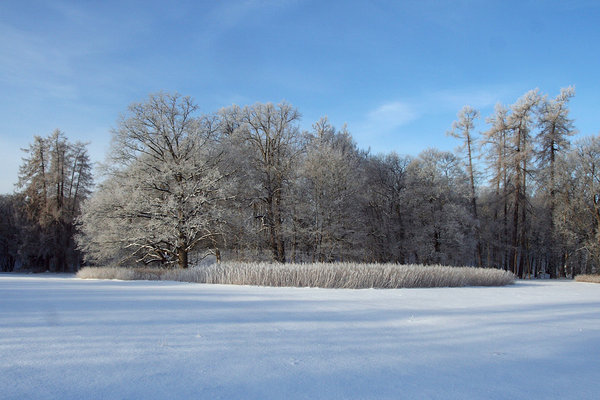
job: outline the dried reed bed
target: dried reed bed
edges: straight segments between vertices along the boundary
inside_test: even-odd
[[[176,269],[125,268],[105,267],[86,267],[79,271],[77,277],[84,279],[158,280],[165,280],[202,283],[284,287],[306,287],[359,289],[364,288],[418,288],[480,286],[501,286],[514,283],[515,277],[512,273],[500,270],[464,267],[382,264],[334,263],[290,264],[229,262],[182,270]]]
[[[575,281],[581,282],[596,283],[600,283],[600,275],[596,274],[584,274],[582,275],[578,275],[575,277]]]
[[[114,267],[84,267],[77,272],[77,277],[83,279],[105,279],[128,280],[161,280],[162,276],[168,269],[150,268],[136,268]]]

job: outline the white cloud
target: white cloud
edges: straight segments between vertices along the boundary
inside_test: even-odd
[[[349,121],[349,126],[352,133],[359,146],[363,148],[369,148],[376,152],[387,151],[390,145],[390,141],[403,127],[420,118],[422,114],[413,103],[409,103],[404,101],[396,100],[383,103],[365,114],[362,118],[356,121]]]
[[[387,132],[404,125],[418,118],[419,114],[412,105],[405,102],[397,101],[382,104],[377,108],[369,112],[365,122],[367,126],[379,128],[378,130]]]
[[[0,24],[0,34],[4,40],[0,41],[0,56],[2,60],[0,64],[3,74],[9,74],[3,78],[5,79],[42,70],[55,74],[66,74],[71,72],[68,64],[59,48],[48,43],[48,40],[40,35],[36,35],[17,29],[5,24]]]
[[[269,10],[272,11],[286,8],[296,3],[296,0],[236,0],[238,1],[216,2],[214,6],[207,11],[207,17],[204,21],[205,27],[199,40],[205,45],[212,45],[218,37],[241,24],[257,20],[259,11]]]
[[[5,24],[0,24],[0,36],[4,38],[0,43],[0,84],[10,87],[15,87],[27,89],[39,95],[62,98],[74,98],[76,94],[76,88],[68,79],[73,73],[71,54],[62,47],[54,46],[47,38],[14,28]]]
[[[380,133],[385,134],[419,119],[425,115],[453,112],[458,112],[463,106],[468,105],[479,109],[493,106],[507,95],[508,89],[504,88],[477,88],[475,89],[447,89],[429,92],[410,99],[396,100],[387,102],[368,112],[362,122],[358,124],[363,132],[368,132],[372,134]]]
[[[354,121],[350,121],[350,128],[359,144],[365,147],[370,147],[376,151],[386,151],[402,142],[402,151],[409,151],[409,146],[417,146],[419,150],[434,145],[439,145],[439,140],[444,140],[444,132],[451,124],[459,110],[465,105],[469,105],[483,111],[511,96],[513,89],[507,86],[487,86],[459,89],[445,89],[423,92],[413,97],[398,99],[382,103],[377,107],[364,114],[362,118]]]

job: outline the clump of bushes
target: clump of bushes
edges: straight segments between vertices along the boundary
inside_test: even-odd
[[[119,268],[115,267],[87,267],[80,270],[76,276],[85,279],[157,280],[166,280],[201,283],[286,287],[348,288],[352,289],[371,288],[418,288],[480,286],[501,286],[514,283],[516,277],[511,273],[504,270],[461,267],[384,264],[333,263],[290,264],[229,262],[185,269]]]
[[[582,282],[596,283],[600,283],[600,274],[581,274],[583,275],[578,275],[575,277],[575,281]]]

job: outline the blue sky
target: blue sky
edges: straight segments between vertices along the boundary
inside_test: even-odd
[[[529,89],[538,88],[553,98],[563,86],[575,85],[577,92],[570,109],[581,135],[596,135],[600,130],[600,2],[594,1],[265,1],[50,1],[2,0],[0,8],[0,193],[12,192],[23,153],[19,149],[27,146],[35,135],[48,135],[58,127],[71,139],[91,142],[89,149],[93,161],[102,161],[110,143],[110,129],[131,102],[143,100],[149,93],[165,90],[193,96],[203,112],[212,112],[234,103],[239,105],[286,100],[302,112],[302,127],[307,129],[322,115],[327,115],[336,127],[346,124],[361,148],[371,148],[373,153],[393,151],[414,155],[430,146],[451,151],[458,143],[444,135],[465,103],[480,109],[484,117],[490,115],[495,103],[511,104]]]

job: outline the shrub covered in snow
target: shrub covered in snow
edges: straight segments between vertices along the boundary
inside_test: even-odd
[[[582,275],[577,275],[574,279],[579,282],[600,283],[600,275],[596,274],[584,274]]]
[[[185,269],[164,269],[116,268],[112,267],[98,268],[83,268],[76,276],[85,279],[166,280],[202,283],[287,287],[354,288],[403,288],[436,287],[487,286],[499,286],[511,284],[515,279],[513,274],[504,270],[460,267],[384,264],[326,263],[300,264],[250,263],[232,262]]]

